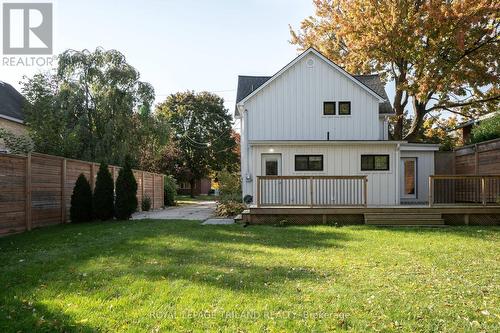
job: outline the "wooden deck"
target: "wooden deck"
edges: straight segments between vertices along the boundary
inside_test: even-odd
[[[439,214],[446,225],[500,225],[500,205],[483,206],[479,205],[435,205],[431,207],[427,205],[401,205],[399,206],[338,207],[317,207],[313,208],[299,207],[250,207],[243,215],[243,221],[252,224],[275,224],[281,221],[286,221],[290,224],[365,224],[366,214],[381,214],[398,216],[410,215],[422,215],[421,221],[425,216],[429,216],[429,220],[434,220],[435,214]],[[397,220],[392,219],[391,224],[398,225]]]

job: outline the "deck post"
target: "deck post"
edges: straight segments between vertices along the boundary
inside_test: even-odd
[[[486,205],[486,177],[481,177],[481,191],[482,205]]]
[[[368,180],[367,176],[364,176],[364,181],[363,179],[364,187],[364,206],[365,208],[367,207],[367,203],[368,189],[367,191]]]
[[[310,207],[313,208],[313,177],[310,177]]]
[[[256,201],[257,207],[260,207],[261,200],[260,195],[260,183],[261,181],[260,176],[257,176],[257,190],[256,188],[257,199]]]
[[[428,194],[429,206],[432,207],[433,205],[433,179],[434,181],[433,176],[429,176],[429,196]]]

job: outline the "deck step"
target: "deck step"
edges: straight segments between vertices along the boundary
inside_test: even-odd
[[[403,213],[405,214],[397,213],[364,213],[365,219],[374,219],[381,220],[379,219],[398,220],[402,220],[423,219],[441,219],[442,217],[440,213]]]
[[[365,219],[365,223],[369,225],[444,225],[444,223],[443,219],[426,219],[396,220],[388,220],[384,219],[374,220],[369,220]]]
[[[405,214],[397,213],[365,213],[364,216],[365,220],[365,224],[369,225],[386,226],[440,226],[444,225],[444,221],[440,213],[403,213]]]

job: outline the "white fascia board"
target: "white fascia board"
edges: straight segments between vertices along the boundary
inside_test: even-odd
[[[0,118],[1,118],[11,121],[21,124],[24,124],[24,121],[20,119],[4,115],[0,114]]]
[[[400,146],[400,150],[403,151],[438,151],[440,146],[439,144],[429,144],[409,143],[405,143]]]
[[[251,93],[238,103],[244,105],[244,103],[255,95],[276,79],[278,77],[287,70],[294,65],[308,54],[313,53],[343,74],[353,82],[374,97],[381,103],[386,100],[380,96],[373,91],[369,88],[357,80],[350,74],[346,71],[328,59],[316,50],[313,48],[309,48],[297,57],[275,74],[268,80],[258,88]]]
[[[253,146],[267,146],[271,145],[282,146],[292,145],[295,146],[300,145],[305,146],[309,146],[322,145],[320,146],[329,145],[344,145],[348,144],[365,145],[392,145],[405,144],[407,141],[400,141],[378,140],[347,140],[343,141],[339,140],[335,141],[317,140],[292,140],[288,141],[258,140],[250,140],[249,144]]]

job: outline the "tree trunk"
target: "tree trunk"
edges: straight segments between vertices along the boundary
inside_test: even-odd
[[[420,102],[414,98],[413,103],[414,117],[413,117],[410,129],[408,133],[404,139],[409,142],[416,142],[420,133],[419,132],[422,127],[424,119],[426,112],[426,108],[427,102]]]
[[[195,197],[195,185],[196,181],[195,179],[191,179],[190,182],[190,197],[193,198]]]
[[[406,105],[408,101],[408,92],[403,90],[402,85],[404,83],[407,81],[406,76],[406,63],[401,63],[397,64],[400,74],[395,77],[395,83],[396,93],[394,99],[393,107],[396,115],[396,119],[394,127],[393,140],[402,140],[403,136],[404,112]]]

